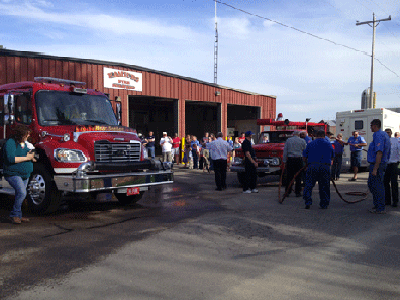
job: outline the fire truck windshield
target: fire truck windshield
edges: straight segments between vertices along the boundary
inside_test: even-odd
[[[96,125],[100,124],[107,125],[117,125],[117,120],[109,100],[103,96],[73,93],[61,91],[40,91],[36,93],[36,108],[39,125],[44,126],[69,125]]]

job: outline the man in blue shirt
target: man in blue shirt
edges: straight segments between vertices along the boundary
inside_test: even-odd
[[[308,135],[306,131],[302,131],[300,134],[300,138],[304,139],[305,140],[307,144],[311,142],[312,140]]]
[[[350,181],[356,181],[357,179],[358,169],[361,165],[362,155],[363,146],[366,146],[367,144],[364,138],[360,136],[359,135],[358,131],[353,131],[353,136],[349,138],[347,143],[343,143],[346,145],[350,145],[351,159],[351,166],[354,170],[354,175],[353,177],[348,180]]]
[[[344,144],[345,144],[341,137],[343,137],[341,133],[339,133],[334,143],[334,159],[332,167],[331,178],[336,181],[339,180],[341,171],[342,162],[342,158],[344,150]]]
[[[303,152],[303,159],[307,165],[305,185],[303,196],[305,203],[305,208],[309,209],[312,203],[312,190],[318,180],[320,200],[320,207],[325,210],[328,206],[330,201],[330,168],[333,158],[333,149],[330,143],[326,140],[324,131],[317,131],[315,135],[316,139],[307,145],[306,149]]]
[[[333,133],[332,133],[328,131],[327,130],[325,138],[329,143],[330,141],[330,140],[333,135]]]
[[[381,130],[381,122],[378,118],[371,121],[371,131],[374,132],[373,137],[373,142],[369,145],[367,158],[369,165],[370,163],[369,170],[368,186],[372,194],[374,207],[369,212],[374,213],[380,214],[385,213],[385,197],[384,182],[383,182],[386,166],[390,156],[391,143],[388,134]]]

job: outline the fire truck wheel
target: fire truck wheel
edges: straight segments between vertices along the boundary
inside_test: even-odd
[[[50,172],[46,169],[44,165],[38,163],[34,165],[33,171],[30,177],[27,190],[27,197],[29,209],[36,214],[42,214],[54,212],[58,209],[61,202],[62,196],[61,192],[57,188],[56,184],[54,182]]]
[[[141,194],[128,196],[125,194],[119,193],[115,193],[115,195],[117,199],[120,204],[126,206],[124,205],[129,205],[129,204],[138,202],[142,197],[144,192],[139,193]]]
[[[242,184],[243,186],[245,179],[245,173],[243,172],[238,172],[237,175],[238,180],[241,186]]]

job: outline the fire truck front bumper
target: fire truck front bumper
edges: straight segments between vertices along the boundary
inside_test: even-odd
[[[125,172],[99,174],[92,174],[88,175],[88,172],[99,170],[115,170],[115,163],[114,167],[103,164],[88,163],[82,164],[72,175],[55,175],[54,180],[57,186],[60,191],[76,193],[99,192],[113,191],[118,192],[124,191],[128,188],[138,188],[140,192],[147,190],[150,186],[173,183],[173,178],[172,165],[160,163],[155,164],[152,161],[150,169],[134,172],[126,172],[126,171],[130,166],[125,164],[125,167],[118,166],[117,170],[125,170]]]

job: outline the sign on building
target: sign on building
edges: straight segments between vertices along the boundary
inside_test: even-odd
[[[104,68],[104,88],[120,89],[131,90],[141,92],[142,90],[142,74],[140,73],[120,70],[108,68]]]

